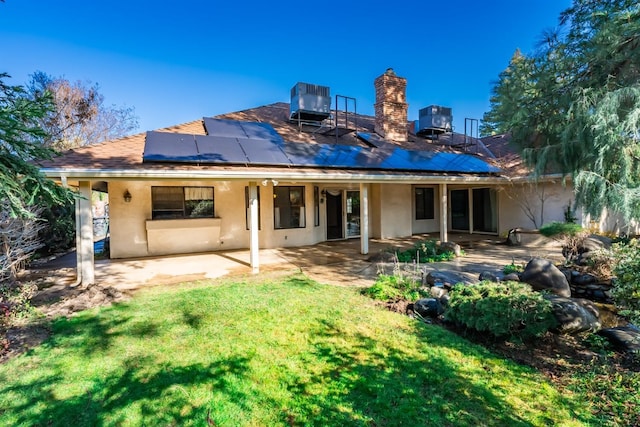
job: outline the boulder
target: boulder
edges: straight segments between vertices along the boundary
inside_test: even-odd
[[[439,248],[443,251],[449,251],[454,253],[456,257],[460,257],[462,252],[460,246],[454,242],[450,242],[446,241],[448,242],[441,242],[439,246]]]
[[[609,249],[612,244],[612,239],[607,237],[593,234],[583,240],[583,242],[579,245],[578,249],[578,253],[591,252],[596,251],[602,249]]]
[[[503,276],[502,281],[513,281],[518,282],[520,281],[520,277],[517,273],[513,272],[515,273],[510,273],[506,275]]]
[[[572,275],[572,283],[578,286],[585,286],[592,285],[598,283],[598,278],[595,276],[591,274],[587,273],[581,274],[579,273],[575,275]]]
[[[527,265],[524,271],[520,276],[520,280],[531,285],[534,290],[549,290],[554,294],[563,297],[570,297],[571,293],[568,281],[564,274],[556,267],[555,267],[551,261],[539,258],[533,258]]]
[[[469,284],[478,282],[477,281],[474,276],[468,273],[449,271],[430,271],[424,277],[425,285],[436,286],[443,286],[450,289],[454,285],[458,283]]]
[[[439,299],[433,298],[424,298],[417,300],[414,304],[414,311],[423,317],[430,317],[434,318],[439,316],[444,313],[444,309]]]
[[[447,306],[450,298],[448,291],[443,287],[439,286],[432,286],[430,289],[430,295],[434,298],[438,299],[441,303],[443,306]]]
[[[479,276],[479,280],[482,281],[500,282],[500,279],[498,275],[492,272],[487,271],[483,271]]]
[[[631,324],[626,326],[604,329],[599,331],[598,334],[608,339],[611,344],[625,352],[640,353],[640,330]]]
[[[589,331],[596,332],[601,328],[601,323],[599,319],[599,312],[592,302],[584,299],[562,297],[555,295],[549,295],[544,297],[551,302],[554,316],[560,325],[556,328],[561,332],[571,335]]]

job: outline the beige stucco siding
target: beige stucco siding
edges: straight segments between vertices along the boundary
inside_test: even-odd
[[[380,237],[385,238],[404,237],[412,235],[412,189],[411,185],[401,184],[382,184],[380,188]]]
[[[250,235],[246,225],[245,198],[245,188],[249,182],[233,181],[173,181],[169,183],[158,181],[136,182],[115,181],[109,183],[110,209],[111,258],[126,258],[179,253],[202,252],[219,250],[249,248]],[[305,186],[305,228],[274,229],[273,208],[273,188],[271,183],[266,186],[260,185],[260,218],[261,228],[259,232],[260,247],[265,248],[309,245],[324,240],[324,213],[321,205],[320,214],[320,226],[314,226],[314,202],[313,185],[282,183],[278,185]],[[164,185],[179,186],[197,186],[214,187],[215,219],[152,220],[151,187]],[[132,195],[131,201],[127,204],[122,196],[127,189]]]
[[[564,187],[560,181],[555,183],[525,184],[517,184],[501,186],[499,190],[499,232],[504,235],[512,228],[534,229],[553,221],[565,221],[564,212],[567,206],[574,206],[574,198],[572,187]],[[575,214],[577,222],[581,222],[581,213],[579,209]],[[535,216],[535,224],[527,214]]]

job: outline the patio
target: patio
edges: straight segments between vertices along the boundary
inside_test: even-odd
[[[358,239],[325,242],[310,246],[260,250],[261,274],[275,272],[300,271],[320,282],[345,286],[370,286],[383,266],[367,259],[391,248],[404,249],[411,248],[415,242],[437,236],[418,235],[403,239],[369,239],[369,255],[359,254],[360,243]],[[126,291],[130,291],[152,285],[167,284],[232,276],[252,275],[248,250],[234,250],[176,256],[154,257],[122,260],[98,259],[95,263],[96,283]],[[451,241],[458,243],[466,253],[452,262],[428,264],[428,268],[434,270],[452,270],[476,274],[486,270],[498,270],[513,261],[520,264],[528,262],[532,257],[543,257],[557,260],[561,259],[559,243],[542,238],[526,245],[514,247],[503,244],[504,240],[495,236],[459,233],[449,235]],[[75,286],[75,251],[61,258],[33,267],[31,273],[44,274],[59,286]]]

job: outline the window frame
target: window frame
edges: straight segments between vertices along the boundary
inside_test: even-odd
[[[215,187],[211,186],[151,186],[151,220],[183,220],[209,218],[215,218]],[[196,215],[198,216],[187,215],[188,208],[187,204],[186,193],[188,188],[199,189],[211,189],[211,215]],[[177,205],[172,208],[162,208],[158,207],[159,201],[155,193],[164,189],[173,189],[171,190],[181,189],[181,207],[177,209]],[[170,215],[164,214],[161,212],[174,212],[177,214]],[[172,201],[177,203],[177,199]],[[198,199],[201,200],[210,200],[208,199]],[[176,213],[181,212],[181,214]]]
[[[273,206],[273,214],[274,220],[273,225],[275,230],[290,229],[306,228],[306,198],[305,196],[306,186],[278,186],[273,188],[274,201]],[[281,207],[292,213],[294,209],[298,209],[298,225],[291,225],[293,222],[293,216],[289,216],[287,221],[282,221],[282,218],[280,209]],[[283,198],[284,202],[278,199],[279,194],[286,190],[287,191],[286,196]],[[292,195],[293,190],[299,191],[297,199],[293,193]],[[282,225],[286,222],[289,225]],[[276,213],[276,209],[278,209],[278,214]]]
[[[435,219],[435,191],[434,187],[424,187],[420,186],[418,187],[414,187],[414,214],[415,220],[431,220]],[[420,204],[418,200],[418,192],[420,189],[423,193],[422,198],[422,204],[421,208],[422,216],[419,216],[420,211],[418,210]],[[430,194],[430,198],[426,197],[429,192]]]

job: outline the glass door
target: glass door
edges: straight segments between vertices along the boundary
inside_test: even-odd
[[[353,237],[360,236],[360,191],[346,191],[346,223],[347,237]]]
[[[451,190],[451,230],[460,230],[469,231],[469,189],[464,189],[462,190]]]
[[[327,240],[343,239],[343,220],[342,197],[342,191],[326,191],[326,226]]]

